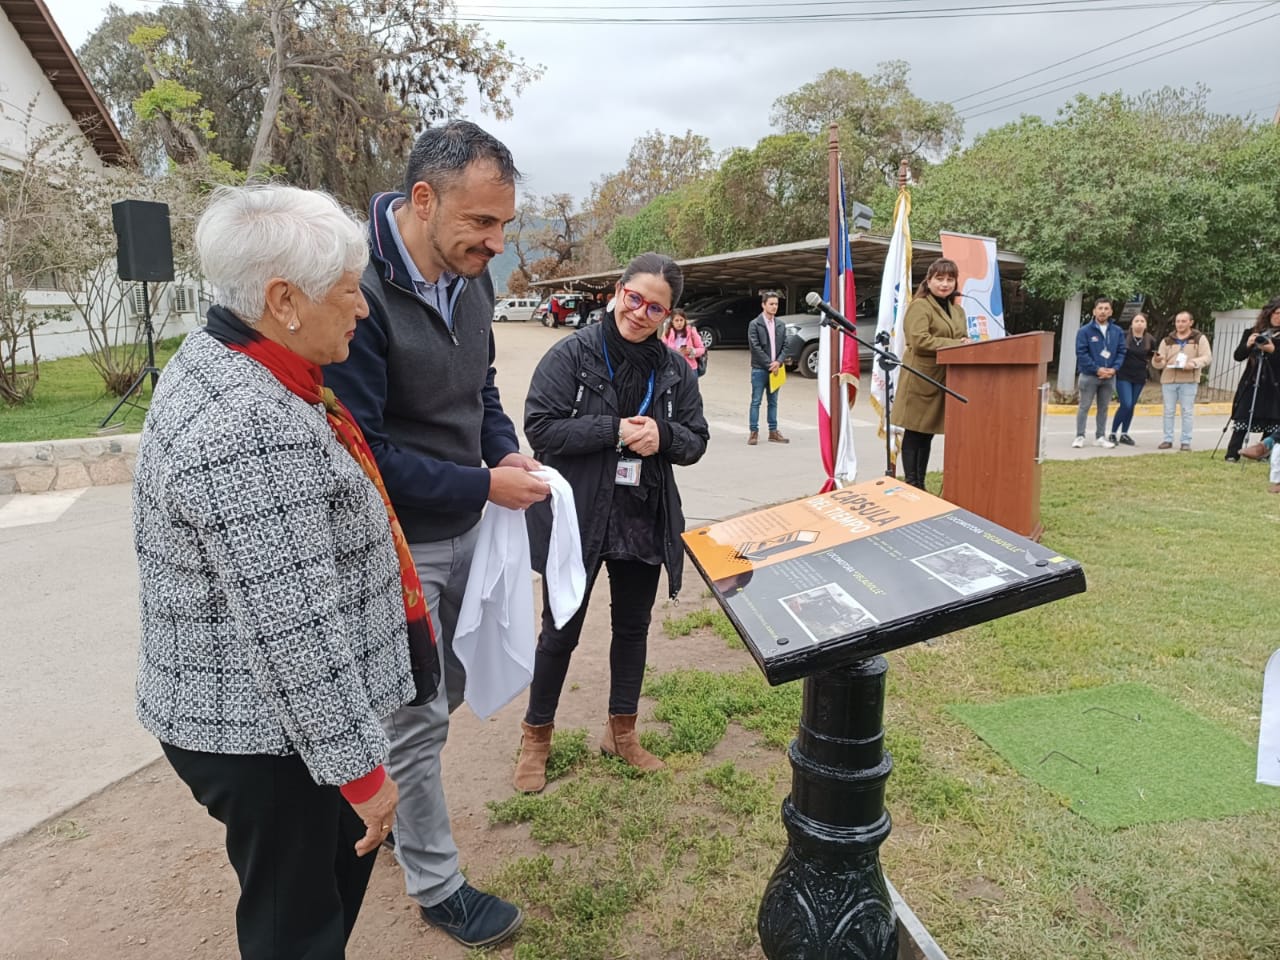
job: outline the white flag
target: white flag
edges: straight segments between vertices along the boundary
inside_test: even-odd
[[[894,227],[885,263],[880,292],[878,308],[877,339],[881,333],[887,333],[889,338],[888,349],[901,359],[905,347],[904,334],[904,319],[912,297],[911,280],[911,244],[909,224],[910,198],[907,190],[904,186],[900,191],[895,205]],[[876,360],[873,366],[871,382],[871,401],[880,418],[879,435],[884,436],[883,417],[887,388],[891,388],[896,398],[899,371],[896,367],[890,372],[887,384],[885,372]]]

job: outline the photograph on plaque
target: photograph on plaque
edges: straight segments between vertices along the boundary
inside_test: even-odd
[[[915,558],[911,561],[962,595],[969,596],[994,587],[1026,578],[1025,574],[970,544],[957,544],[951,547]]]
[[[830,583],[782,598],[778,601],[797,622],[811,641],[816,643],[845,635],[877,622],[876,618],[836,583]]]
[[[893,478],[881,478],[825,493],[765,507],[686,531],[682,536],[689,555],[771,683],[784,682],[818,666],[834,666],[1025,609],[1085,590],[1081,565],[1041,543],[1026,539],[984,518]]]

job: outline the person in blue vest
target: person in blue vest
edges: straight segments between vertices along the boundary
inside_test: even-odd
[[[521,510],[549,495],[549,486],[531,473],[541,465],[521,453],[513,423],[503,410],[495,382],[495,346],[492,333],[494,294],[487,264],[504,249],[503,227],[514,218],[517,172],[508,148],[472,122],[455,121],[424,131],[410,153],[404,193],[375,194],[369,209],[370,262],[360,282],[370,315],[357,329],[347,362],[330,367],[325,379],[363,428],[410,546],[442,656],[442,690],[425,705],[400,707],[384,724],[391,743],[389,769],[400,790],[393,842],[409,895],[418,903],[423,918],[467,947],[481,947],[501,942],[519,930],[524,916],[517,906],[471,886],[460,870],[441,778],[441,753],[447,737],[450,713],[462,702],[466,677],[451,645],[485,503]]]
[[[1072,448],[1082,448],[1085,444],[1085,432],[1089,409],[1096,402],[1095,433],[1094,445],[1111,449],[1117,445],[1106,436],[1108,406],[1114,391],[1116,373],[1122,365],[1126,349],[1125,335],[1118,325],[1112,322],[1113,308],[1110,299],[1100,296],[1095,302],[1090,322],[1081,327],[1076,338],[1079,401],[1076,418],[1076,436],[1072,443]]]

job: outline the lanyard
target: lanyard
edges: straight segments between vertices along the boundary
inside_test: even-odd
[[[655,372],[651,371],[649,376],[647,390],[636,416],[643,416],[648,410],[654,396],[655,384]],[[614,377],[614,369],[611,363],[604,334],[602,329],[601,337],[604,358],[611,382]]]

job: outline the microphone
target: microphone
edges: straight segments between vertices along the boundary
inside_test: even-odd
[[[857,339],[856,332],[856,326],[846,318],[830,304],[822,299],[816,291],[812,291],[804,298],[807,305],[820,311],[828,317],[846,333],[852,335]]]

